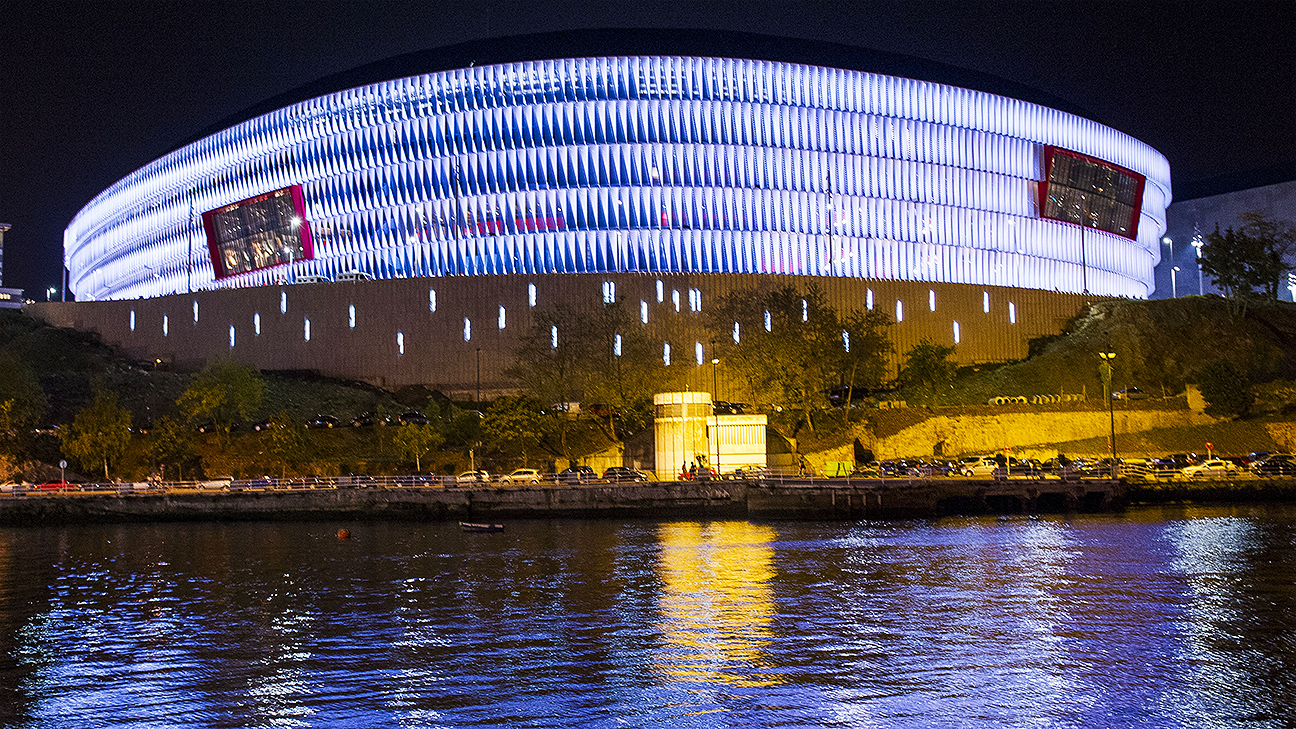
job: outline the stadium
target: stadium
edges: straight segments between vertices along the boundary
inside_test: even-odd
[[[881,308],[897,320],[891,334],[898,352],[924,338],[955,346],[963,363],[1023,357],[1030,338],[1052,333],[1093,297],[1148,297],[1172,189],[1165,157],[1136,139],[1070,111],[965,86],[807,62],[703,55],[696,38],[686,55],[578,55],[458,66],[365,83],[287,103],[196,139],[120,180],[85,205],[64,232],[68,286],[78,303],[33,306],[47,321],[90,330],[141,358],[190,365],[221,354],[266,369],[305,369],[392,385],[418,383],[458,389],[509,387],[503,372],[534,308],[559,301],[582,305],[624,298],[680,366],[702,364],[704,344],[729,333],[707,331],[701,313],[710,301],[741,287],[815,286],[840,309]]]

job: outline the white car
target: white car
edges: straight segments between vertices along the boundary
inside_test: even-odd
[[[1220,459],[1211,459],[1202,463],[1189,466],[1183,469],[1182,473],[1185,478],[1221,477],[1234,474],[1238,470],[1236,465],[1232,462]]]
[[[541,479],[538,469],[524,468],[519,468],[501,478],[501,483],[539,483]]]
[[[474,470],[461,473],[455,477],[455,482],[460,484],[469,483],[489,483],[491,480],[490,474],[484,470]]]
[[[961,461],[959,465],[962,474],[969,477],[980,478],[994,476],[996,471],[1001,469],[994,456],[984,456],[974,461],[965,462]],[[1005,473],[1011,474],[1014,470],[1024,472],[1015,457],[1008,457],[1006,461],[1008,468]]]

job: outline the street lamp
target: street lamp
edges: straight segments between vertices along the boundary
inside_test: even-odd
[[[1196,249],[1196,260],[1198,264],[1199,272],[1199,296],[1204,294],[1202,279],[1202,263],[1201,265],[1202,249],[1204,242],[1200,235],[1195,235],[1190,244]]]
[[[711,360],[713,376],[713,392],[712,396],[713,404],[713,433],[716,443],[714,464],[716,477],[720,477],[720,437],[718,423],[718,413],[714,404],[718,395],[718,390],[717,367],[720,360],[715,355],[715,340],[711,340],[711,344],[713,356]]]
[[[1180,267],[1175,266],[1171,268],[1172,286],[1172,298],[1177,298],[1177,282],[1176,275],[1179,270],[1180,272]]]
[[[52,296],[57,291],[56,287],[48,287],[46,291],[47,297],[47,302],[52,301]]]
[[[1114,424],[1114,393],[1111,392],[1112,376],[1113,367],[1112,362],[1116,357],[1116,352],[1099,352],[1098,354],[1103,361],[1100,366],[1100,371],[1109,407],[1110,433],[1112,457],[1111,478],[1117,478],[1118,468],[1116,453],[1116,444]]]

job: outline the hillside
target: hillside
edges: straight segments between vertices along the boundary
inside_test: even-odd
[[[1241,312],[1231,312],[1228,301],[1214,296],[1193,296],[1176,299],[1145,301],[1115,300],[1093,303],[1070,323],[1068,330],[1051,339],[1034,343],[1039,353],[1025,361],[1009,365],[966,368],[952,390],[949,404],[983,404],[993,396],[1080,393],[1102,400],[1098,352],[1115,352],[1113,384],[1116,389],[1135,386],[1156,397],[1180,393],[1202,364],[1221,359],[1228,360],[1255,383],[1296,379],[1296,305],[1289,302],[1254,303]]]

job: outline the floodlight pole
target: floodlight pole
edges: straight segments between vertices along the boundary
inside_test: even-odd
[[[1201,253],[1204,243],[1199,235],[1193,237],[1192,244],[1196,251],[1196,260],[1198,264],[1199,272],[1199,296],[1204,295],[1203,279],[1201,257]]]
[[[1105,389],[1109,407],[1110,434],[1112,455],[1111,478],[1117,479],[1118,467],[1114,421],[1114,394],[1112,390],[1112,378],[1113,368],[1111,361],[1115,359],[1117,353],[1111,352],[1098,352],[1099,356],[1103,359],[1103,369]]]
[[[1080,242],[1082,265],[1082,295],[1088,295],[1089,293],[1087,286],[1087,263],[1085,243],[1085,222],[1088,216],[1087,199],[1082,193],[1081,198]]]

